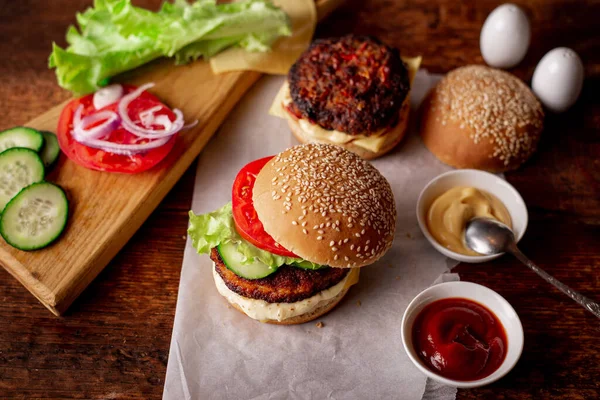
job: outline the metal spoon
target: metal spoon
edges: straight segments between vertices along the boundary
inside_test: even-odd
[[[591,312],[600,319],[600,305],[554,278],[536,265],[525,256],[518,248],[516,244],[514,234],[509,227],[495,220],[487,218],[475,218],[467,223],[465,234],[465,242],[468,247],[480,254],[489,255],[507,252],[512,254],[523,263],[539,275],[545,280],[554,286]]]

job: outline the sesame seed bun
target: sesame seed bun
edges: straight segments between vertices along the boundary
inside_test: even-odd
[[[342,268],[360,267],[374,263],[390,248],[394,237],[396,213],[394,199],[390,185],[377,169],[355,154],[340,147],[326,144],[311,143],[293,147],[281,153],[268,162],[258,174],[253,191],[253,201],[258,217],[267,233],[277,242],[303,259],[319,264]]]
[[[261,322],[278,325],[292,325],[306,323],[318,318],[326,314],[334,308],[343,298],[348,293],[348,289],[344,289],[336,296],[329,300],[323,302],[313,311],[284,319],[280,321],[272,319],[261,321]],[[230,305],[237,310],[245,315],[247,315],[245,311],[241,309],[241,307],[234,303],[230,303]]]
[[[378,151],[374,152],[363,147],[356,145],[351,141],[347,143],[334,143],[324,140],[316,140],[306,133],[302,128],[296,119],[287,119],[290,128],[296,139],[302,143],[309,143],[313,142],[328,143],[334,144],[342,147],[356,154],[362,158],[368,160],[374,159],[382,156],[390,151],[401,142],[404,137],[407,129],[410,107],[407,101],[401,110],[398,123],[393,127],[388,129],[385,133],[385,143]]]
[[[495,172],[502,172],[517,169],[535,152],[543,127],[544,114],[541,105],[527,86],[512,74],[499,70],[479,65],[472,65],[456,69],[447,74],[428,95],[422,107],[420,132],[424,144],[440,161],[457,168],[472,168]]]

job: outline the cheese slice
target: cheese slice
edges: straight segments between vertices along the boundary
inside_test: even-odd
[[[348,274],[344,285],[344,289],[348,289],[349,288],[353,285],[357,284],[359,280],[359,273],[360,269],[358,268],[352,268]]]
[[[409,57],[401,57],[403,61],[407,66],[408,71],[409,75],[409,80],[411,85],[411,87],[417,72],[420,66],[422,61],[422,57],[420,56],[416,56],[418,57],[407,58]]]
[[[373,152],[377,152],[385,146],[390,138],[385,134],[387,128],[382,129],[368,136],[364,135],[349,135],[345,133],[334,130],[327,130],[305,119],[297,119],[298,124],[305,133],[315,141],[325,141],[337,144],[346,144],[352,142],[353,144]],[[269,110],[269,114],[283,119],[297,120],[284,107],[292,102],[288,81],[286,80],[277,94]],[[410,58],[402,57],[403,62],[406,64],[409,76],[409,81],[411,85],[421,64],[422,57],[418,57]],[[409,91],[400,110],[404,110],[410,100],[410,93]],[[397,122],[400,124],[407,124],[407,118],[402,118]]]
[[[316,27],[317,19],[317,13],[314,0],[273,0],[274,5],[280,7],[290,18],[292,26],[292,36],[278,39],[269,52],[249,52],[240,48],[231,48],[220,53],[210,59],[210,63],[213,73],[217,74],[232,71],[250,70],[264,73],[286,75],[293,64],[308,47]]]

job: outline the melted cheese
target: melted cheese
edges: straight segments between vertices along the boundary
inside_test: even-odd
[[[290,114],[284,107],[288,105],[292,102],[288,83],[286,80],[280,89],[269,111],[269,114],[278,117],[297,121],[300,127],[306,135],[315,141],[323,141],[338,144],[346,144],[352,142],[353,144],[373,152],[376,152],[385,147],[389,140],[394,140],[385,134],[389,128],[384,128],[368,136],[364,135],[349,135],[345,133],[334,130],[327,130],[305,119],[298,119]],[[411,85],[421,63],[422,57],[417,57],[413,58],[401,58],[407,66],[409,76],[409,80]],[[404,129],[408,122],[408,113],[410,97],[409,91],[400,110],[401,114],[398,123],[405,126],[398,129]]]
[[[282,9],[290,18],[292,26],[292,36],[278,39],[269,52],[249,52],[240,48],[231,48],[216,55],[209,60],[213,73],[217,74],[232,71],[248,70],[272,74],[286,75],[291,66],[306,49],[310,44],[317,22],[317,12],[314,0],[273,0],[274,4]]]
[[[280,321],[300,315],[309,313],[315,310],[338,295],[344,290],[357,283],[359,275],[359,268],[354,268],[348,273],[345,278],[335,285],[309,298],[293,303],[271,303],[261,300],[253,299],[242,296],[229,289],[221,277],[216,271],[213,263],[213,276],[218,292],[231,303],[236,305],[246,313],[250,317],[260,321],[275,320]]]

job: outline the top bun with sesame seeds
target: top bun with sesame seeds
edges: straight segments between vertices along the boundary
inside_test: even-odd
[[[266,231],[278,243],[304,259],[318,264],[341,268],[360,267],[374,263],[390,248],[394,237],[396,214],[394,198],[390,185],[378,170],[355,154],[343,148],[327,144],[312,143],[293,147],[281,153],[268,162],[257,175],[253,191],[253,201],[256,212]]]
[[[448,165],[458,168],[472,168],[495,172],[502,172],[517,169],[535,152],[543,127],[544,114],[541,105],[528,87],[520,80],[510,73],[480,65],[472,65],[456,69],[447,74],[428,95],[422,107],[422,112],[420,132],[424,143],[437,158]]]

